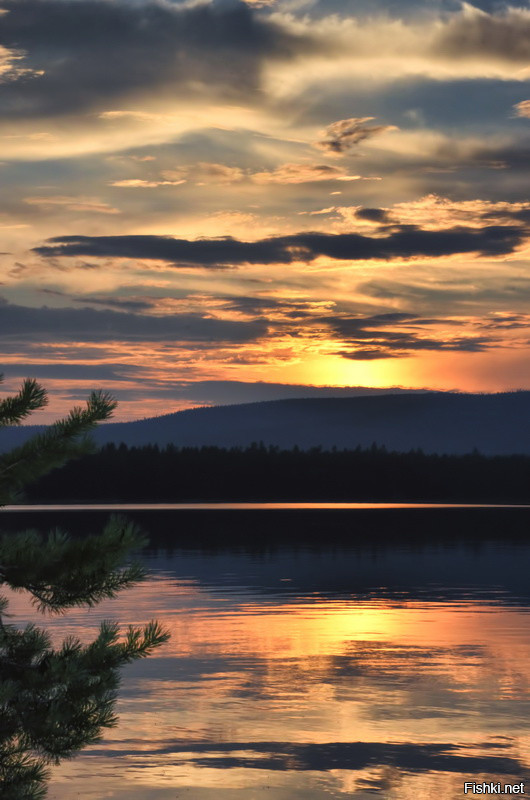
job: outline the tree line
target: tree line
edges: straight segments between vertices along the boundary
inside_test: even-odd
[[[288,501],[377,501],[504,502],[526,503],[530,501],[530,455],[486,456],[477,452],[464,455],[434,455],[416,450],[404,453],[391,452],[374,444],[371,448],[350,450],[313,448],[309,450],[286,449],[255,443],[245,448],[187,447],[149,445],[140,447],[110,444],[38,479],[25,493],[29,502],[87,502]]]

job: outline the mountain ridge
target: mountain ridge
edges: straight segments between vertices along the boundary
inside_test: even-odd
[[[291,398],[230,405],[203,406],[131,422],[112,422],[99,426],[93,434],[97,444],[124,442],[130,446],[153,445],[244,447],[256,441],[285,448],[337,447],[341,448],[369,447],[373,443],[401,453],[420,448],[427,453],[467,453],[476,449],[488,455],[530,454],[530,390],[492,394],[423,391],[416,393],[393,393],[332,398]],[[1,437],[3,450],[17,445],[45,426],[25,426],[4,429]]]

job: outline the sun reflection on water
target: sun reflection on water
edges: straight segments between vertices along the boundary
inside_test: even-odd
[[[188,561],[185,552],[166,557],[166,569],[154,573],[153,580],[90,612],[75,611],[59,623],[61,636],[71,632],[89,638],[100,620],[112,615],[133,623],[155,615],[172,630],[172,640],[157,655],[126,670],[118,708],[120,725],[106,733],[103,741],[55,770],[49,796],[58,800],[103,798],[218,800],[275,800],[381,796],[387,798],[461,797],[465,780],[521,780],[530,763],[530,647],[528,607],[524,604],[508,604],[506,591],[497,588],[488,595],[471,587],[457,598],[437,587],[432,599],[389,592],[388,586],[351,594],[305,591],[300,577],[286,575],[281,552],[267,558],[277,568],[274,586],[244,580],[256,566],[250,555],[241,555],[232,574],[192,575],[205,554]],[[16,596],[13,610],[24,615],[22,599]]]

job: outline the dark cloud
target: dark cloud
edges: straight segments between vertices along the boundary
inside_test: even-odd
[[[259,87],[262,63],[266,59],[289,59],[312,46],[309,38],[288,33],[274,22],[258,16],[243,2],[201,4],[192,8],[154,2],[131,3],[120,0],[111,3],[104,0],[3,0],[2,7],[10,12],[2,16],[0,44],[26,54],[23,64],[24,68],[44,72],[3,84],[0,88],[0,113],[13,116],[52,115],[83,109],[104,107],[105,100],[156,87],[195,93],[213,86],[227,95],[237,97]]]
[[[464,312],[474,314],[481,303],[490,308],[517,308],[530,303],[530,279],[524,276],[511,275],[507,277],[493,277],[478,284],[472,277],[466,278],[462,275],[462,280],[458,285],[439,283],[430,285],[384,280],[373,280],[358,284],[356,288],[359,293],[386,303],[400,300],[423,308],[444,309],[450,307],[459,313]]]
[[[356,328],[376,325],[381,326],[385,326],[397,324],[405,322],[410,324],[413,320],[417,324],[421,323],[425,324],[425,321],[413,314],[404,312],[389,312],[370,316],[371,317],[359,318],[357,317],[341,320],[348,325],[352,325]]]
[[[411,19],[415,21],[422,17],[429,17],[440,12],[453,12],[461,10],[461,0],[395,0],[315,0],[312,4],[303,10],[306,15],[317,18],[326,17],[332,14],[372,18],[377,15],[399,19]],[[506,6],[505,0],[473,0],[472,6],[491,13],[502,11]],[[509,5],[513,7],[527,8],[527,0],[510,0]]]
[[[220,296],[219,299],[223,301],[223,308],[233,310],[248,314],[261,314],[268,311],[276,311],[284,306],[284,301],[272,298],[264,298],[248,296]]]
[[[409,357],[412,353],[421,351],[468,352],[483,352],[486,348],[485,344],[490,340],[478,338],[453,340],[449,343],[433,340],[423,340],[404,336],[398,341],[384,339],[376,342],[382,346],[375,348],[361,348],[351,351],[342,350],[334,353],[350,360],[374,360]]]
[[[298,319],[314,316],[314,307],[312,307],[310,302],[303,300],[283,300],[265,297],[240,296],[236,297],[228,296],[224,297],[220,296],[218,299],[223,301],[223,308],[227,310],[231,310],[246,314],[259,316],[268,313],[272,314],[279,313],[283,317]]]
[[[470,147],[457,141],[446,141],[435,150],[434,157],[449,166],[462,168],[469,167],[483,167],[491,169],[514,169],[527,172],[530,168],[530,142],[527,138],[502,146],[487,144],[480,144]]]
[[[378,360],[388,358],[395,358],[404,357],[408,354],[405,351],[401,352],[394,352],[383,349],[364,349],[360,348],[354,351],[337,351],[334,355],[339,355],[350,360],[356,360],[360,361],[367,360]]]
[[[267,326],[262,320],[244,321],[234,321],[215,319],[191,313],[163,316],[145,315],[109,310],[97,310],[89,308],[36,308],[8,304],[0,306],[0,335],[18,340],[35,339],[42,341],[59,340],[97,342],[117,340],[127,341],[216,342],[241,343],[254,340],[267,334]]]
[[[105,381],[128,381],[134,378],[134,374],[140,370],[137,366],[120,363],[90,364],[62,363],[49,364],[31,363],[16,363],[10,362],[4,366],[0,366],[0,372],[9,377],[10,381],[13,377],[30,377],[38,379],[79,380],[87,381],[92,379],[96,382]]]
[[[454,16],[448,22],[434,44],[433,53],[458,59],[480,56],[494,60],[506,60],[527,65],[530,60],[530,17],[513,9],[505,9],[504,13],[492,14],[468,11]]]
[[[88,306],[96,305],[135,313],[138,312],[146,311],[152,308],[154,304],[154,300],[136,299],[130,299],[125,297],[95,296],[86,295],[76,296],[57,290],[43,289],[39,291],[43,294],[67,298],[70,301]]]
[[[340,120],[333,123],[328,126],[325,131],[325,138],[315,144],[321,149],[337,154],[342,154],[353,148],[358,144],[366,140],[386,131],[395,129],[395,126],[383,125],[368,125],[367,123],[374,119],[373,117],[365,117],[361,118],[352,118]]]
[[[124,298],[104,298],[85,296],[80,297],[72,297],[73,302],[79,303],[88,306],[94,305],[107,307],[135,313],[150,310],[154,303],[149,301],[128,299]]]
[[[427,10],[425,0],[378,0],[315,0],[303,11],[309,16],[316,18],[324,18],[332,14],[343,16],[355,16],[371,18],[376,15],[393,16],[401,19],[410,15],[415,17],[419,14],[432,12],[431,4],[433,0],[428,4],[429,8]],[[437,6],[445,0],[434,0]]]
[[[156,754],[186,754],[187,760],[197,765],[219,769],[233,768],[279,770],[316,771],[373,769],[379,765],[391,765],[394,770],[421,772],[433,771],[445,773],[521,775],[524,767],[518,759],[502,755],[469,755],[469,748],[449,743],[434,742],[425,744],[367,742],[343,742],[311,743],[273,742],[187,741],[178,740],[162,744],[155,741],[150,746],[149,751]],[[108,757],[123,754],[123,750],[106,748],[102,751],[92,748],[92,755],[103,754]],[[134,748],[135,741],[128,741],[126,751],[131,756],[144,755],[145,750]]]
[[[336,354],[352,360],[372,360],[384,358],[400,358],[419,351],[483,352],[495,341],[489,337],[480,336],[458,337],[447,339],[437,339],[419,334],[413,329],[429,325],[433,325],[444,320],[423,319],[412,314],[395,312],[367,317],[339,317],[335,319],[328,318],[333,337],[340,340],[350,348],[355,349],[341,350]],[[399,330],[400,325],[408,327],[406,331]],[[387,330],[392,326],[395,330]]]
[[[355,212],[355,216],[360,219],[374,222],[379,223],[385,223],[389,221],[389,215],[387,210],[379,208],[360,208]]]
[[[497,209],[485,212],[481,215],[483,219],[490,219],[495,218],[496,220],[503,219],[507,219],[522,222],[526,225],[530,225],[530,208],[522,208],[524,209],[513,210],[507,209],[497,210]]]
[[[162,260],[177,266],[198,266],[218,268],[243,264],[288,264],[299,260],[309,262],[320,256],[341,260],[388,259],[419,257],[435,257],[463,253],[477,253],[488,256],[509,254],[524,241],[524,230],[515,226],[486,226],[481,229],[457,227],[439,231],[427,231],[408,226],[403,226],[384,238],[369,237],[357,234],[300,233],[288,236],[267,238],[253,242],[245,242],[232,238],[188,240],[155,235],[119,236],[65,236],[48,239],[49,244],[33,249],[44,257],[69,256],[113,257]]]
[[[530,140],[524,142],[517,142],[512,145],[498,148],[492,147],[479,148],[474,154],[474,159],[480,164],[482,163],[496,167],[506,169],[513,169],[528,172],[530,169]]]
[[[494,317],[486,320],[481,323],[480,327],[487,330],[494,330],[498,331],[509,330],[530,330],[530,315],[524,314],[498,314]]]

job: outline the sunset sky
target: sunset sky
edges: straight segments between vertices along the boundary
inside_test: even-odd
[[[316,387],[400,387],[495,391],[530,387],[530,85],[530,13],[527,2],[417,0],[0,0],[0,323],[5,389],[14,390],[25,375],[39,378],[51,390],[50,410],[33,421],[50,418],[99,387],[110,391],[119,399],[118,419],[131,419],[199,405],[313,395]]]

